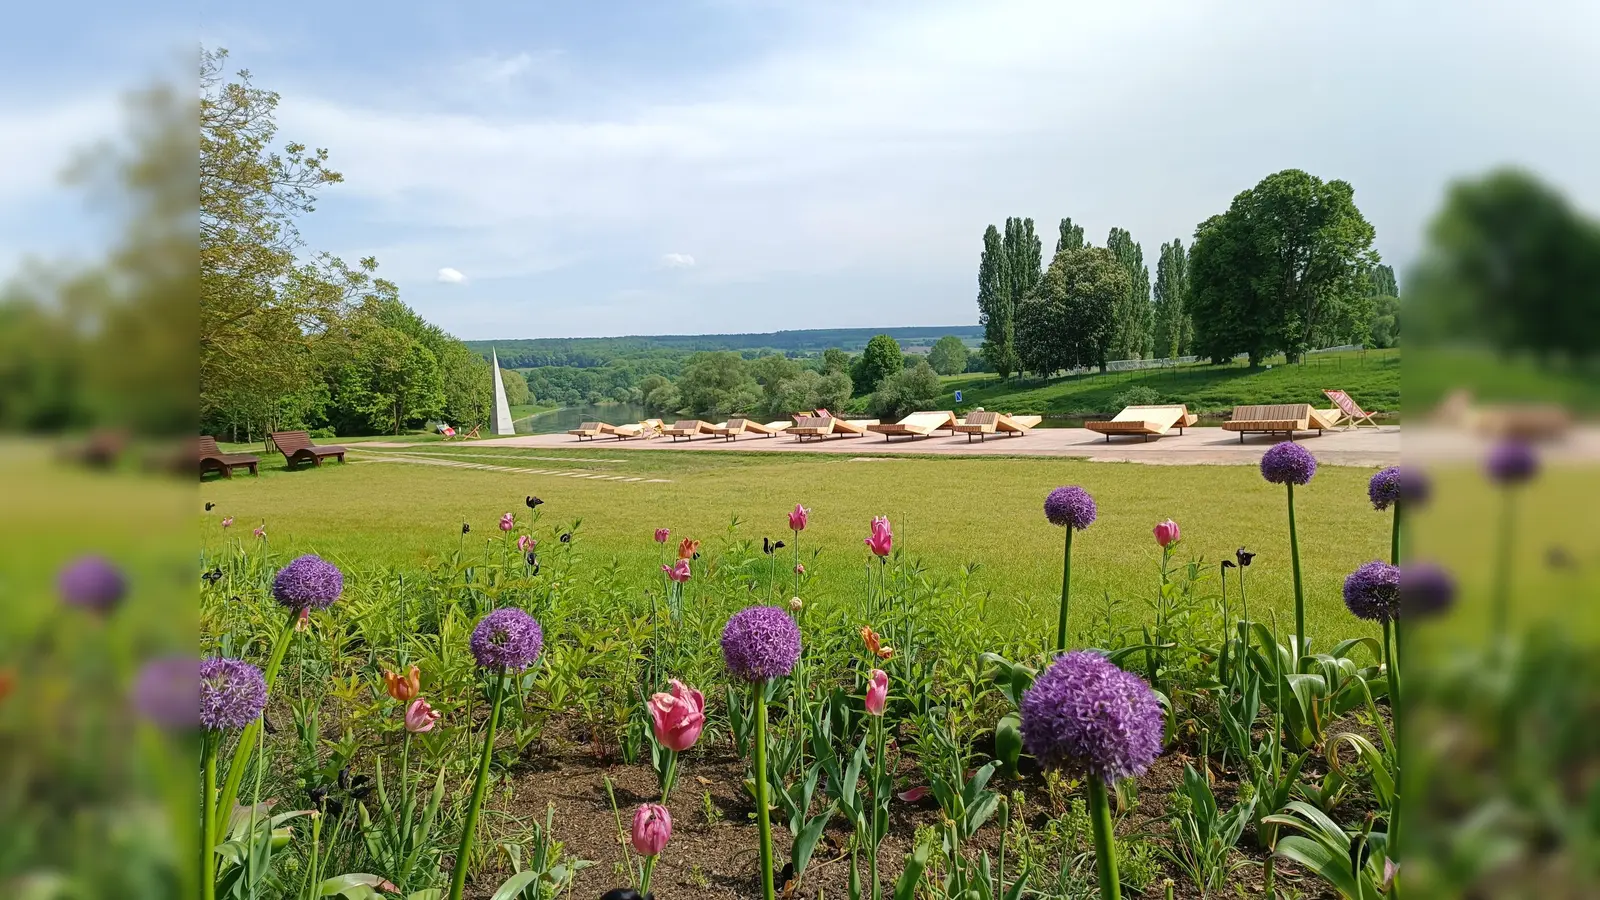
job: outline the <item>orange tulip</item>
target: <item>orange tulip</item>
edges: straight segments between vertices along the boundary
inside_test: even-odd
[[[680,543],[678,550],[678,559],[692,559],[699,550],[701,541],[685,538]]]
[[[385,670],[383,676],[388,694],[395,699],[403,703],[407,702],[415,698],[420,691],[420,673],[417,665],[412,665],[407,674],[403,677],[397,673]]]
[[[895,652],[892,646],[883,645],[879,636],[869,627],[864,626],[861,630],[861,635],[869,651],[880,658],[887,660],[892,658]]]

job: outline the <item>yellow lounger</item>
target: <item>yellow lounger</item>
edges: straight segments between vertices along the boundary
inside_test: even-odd
[[[970,443],[974,436],[983,442],[989,434],[1005,434],[1009,436],[1023,436],[1042,421],[1042,416],[1010,416],[1005,414],[983,411],[976,411],[967,414],[964,420],[955,424],[954,431],[967,434]]]
[[[711,435],[716,433],[713,426],[701,420],[679,420],[671,427],[665,429],[661,432],[675,441],[680,438],[690,440],[697,435]]]
[[[927,437],[937,430],[955,427],[955,415],[949,411],[937,411],[935,412],[914,412],[895,423],[871,424],[867,425],[867,430],[885,436],[886,441],[898,436],[905,437]]]

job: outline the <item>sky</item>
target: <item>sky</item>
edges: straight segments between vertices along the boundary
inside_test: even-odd
[[[1507,163],[1530,167],[1590,211],[1600,211],[1600,60],[1600,4],[1578,0],[1532,3],[1174,0],[1170,2],[725,0],[650,2],[140,4],[107,3],[29,8],[0,43],[0,132],[30,139],[0,143],[0,274],[27,256],[68,256],[92,242],[97,219],[55,176],[74,148],[117,133],[118,93],[189,65],[195,42],[230,50],[229,66],[281,95],[279,139],[327,148],[345,183],[328,188],[300,227],[309,247],[353,259],[373,254],[408,304],[462,339],[491,339],[973,323],[981,232],[1009,216],[1032,216],[1050,253],[1059,218],[1070,215],[1099,244],[1113,226],[1129,229],[1152,268],[1161,242],[1191,239],[1195,226],[1269,173],[1291,167],[1350,182],[1383,256],[1404,277],[1449,181]],[[69,34],[68,48],[36,40],[40,34]]]

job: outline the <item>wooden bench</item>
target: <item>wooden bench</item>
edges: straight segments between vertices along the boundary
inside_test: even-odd
[[[199,436],[198,441],[198,452],[199,472],[202,477],[209,471],[219,472],[226,478],[231,478],[233,468],[246,468],[252,476],[258,474],[259,457],[248,454],[232,454],[221,452],[213,436]]]
[[[1280,404],[1278,405],[1244,406],[1235,407],[1231,419],[1222,425],[1223,430],[1237,432],[1242,444],[1246,433],[1282,434],[1292,442],[1296,432],[1315,430],[1320,435],[1323,430],[1311,422],[1312,407],[1308,404]]]
[[[345,460],[346,448],[339,446],[318,446],[312,443],[306,431],[271,432],[269,439],[273,445],[285,457],[288,467],[293,469],[301,463],[309,461],[319,466],[325,457],[335,457],[342,464]]]

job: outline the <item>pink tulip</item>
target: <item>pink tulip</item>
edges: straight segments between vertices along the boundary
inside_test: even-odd
[[[668,542],[670,535],[670,529],[664,528],[656,528],[654,534],[654,538],[657,543],[664,544]]]
[[[221,519],[221,527],[225,529],[230,527],[233,523],[235,519],[231,516]]]
[[[426,700],[419,698],[411,703],[405,714],[405,728],[412,733],[425,733],[432,730],[442,714],[433,710]]]
[[[1178,524],[1169,518],[1169,519],[1156,525],[1152,531],[1159,546],[1166,548],[1180,539],[1180,529]]]
[[[514,515],[510,512],[506,512],[501,518],[499,522],[499,528],[504,532],[510,532],[514,527]]]
[[[917,786],[900,793],[896,795],[901,801],[914,803],[919,801],[931,793],[931,789],[925,786]]]
[[[537,541],[529,535],[523,535],[518,538],[517,544],[519,551],[524,552],[531,550],[537,545]]]
[[[264,525],[253,530],[253,535],[258,538],[265,540],[267,536]]]
[[[870,548],[872,553],[880,557],[886,557],[891,553],[893,536],[891,526],[887,517],[873,517],[871,525],[871,536],[865,540],[866,545]]]
[[[655,737],[661,745],[680,753],[689,749],[696,743],[704,724],[704,697],[700,691],[688,687],[678,680],[673,678],[670,682],[670,693],[660,692],[654,694],[648,702],[647,707],[652,720]]]
[[[802,531],[807,527],[809,514],[809,510],[801,505],[797,504],[793,511],[788,514],[790,530],[797,532]]]
[[[797,563],[794,570],[796,575],[804,575],[806,571],[804,565]]]
[[[870,677],[865,699],[865,707],[867,712],[875,716],[881,716],[885,714],[888,692],[888,674],[882,670],[874,669]]]
[[[636,852],[643,856],[658,856],[670,840],[672,826],[670,813],[663,805],[647,803],[641,805],[636,811],[633,821],[631,835],[631,843]]]
[[[679,559],[672,565],[661,565],[662,569],[670,580],[679,583],[690,581],[691,571],[689,560],[685,559]]]

